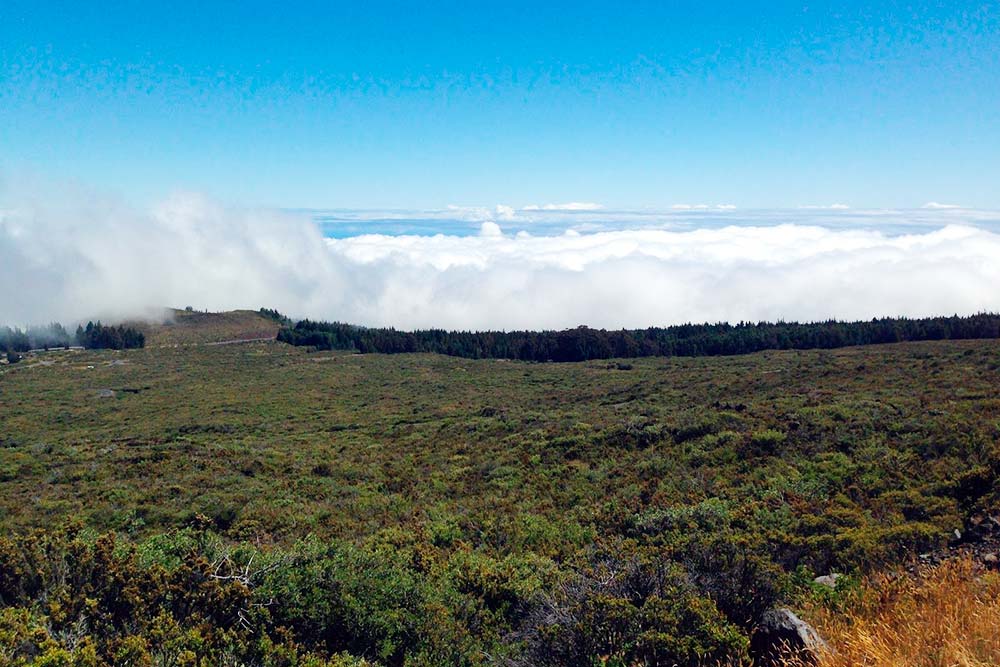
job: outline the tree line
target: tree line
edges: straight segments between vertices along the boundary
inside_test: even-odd
[[[32,326],[25,329],[6,327],[0,327],[0,352],[12,359],[25,352],[38,349],[66,348],[75,345],[90,349],[127,349],[145,347],[145,335],[136,328],[123,325],[105,325],[98,321],[78,326],[74,335],[70,334],[63,325],[56,323],[43,326]]]
[[[449,331],[438,329],[402,331],[391,328],[371,328],[338,322],[300,321],[279,331],[278,340],[289,344],[332,350],[351,350],[363,353],[434,353],[469,358],[498,358],[529,361],[569,362],[596,359],[660,356],[707,356],[747,354],[765,350],[820,349],[911,341],[1000,338],[1000,314],[982,313],[976,315],[921,318],[878,318],[867,321],[846,322],[834,320],[813,323],[781,322],[688,324],[640,329],[604,330],[584,326],[560,331]]]
[[[122,325],[102,325],[100,321],[96,323],[88,322],[86,327],[78,326],[76,333],[76,338],[80,345],[89,349],[114,349],[118,350],[125,349],[142,348],[145,344],[145,337],[143,333],[135,328]]]

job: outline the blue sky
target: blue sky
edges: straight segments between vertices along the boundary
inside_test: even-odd
[[[613,208],[667,207],[679,203],[733,204],[745,209],[845,203],[853,207],[916,207],[931,201],[1000,209],[1000,7],[996,2],[884,3],[821,2],[331,3],[93,3],[4,0],[0,5],[0,176],[72,179],[146,203],[175,190],[194,190],[230,203],[291,207],[400,208],[591,201]]]

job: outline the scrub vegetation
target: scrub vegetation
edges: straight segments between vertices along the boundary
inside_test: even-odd
[[[904,587],[864,608],[855,596],[880,584],[867,578],[945,545],[969,518],[997,509],[1000,461],[1000,348],[994,340],[918,342],[827,350],[768,351],[742,356],[647,358],[551,364],[419,354],[389,355],[320,351],[268,341],[225,345],[229,329],[196,335],[179,348],[157,336],[178,336],[178,328],[149,329],[144,349],[50,351],[0,370],[0,665],[684,665],[746,662],[750,634],[762,613],[780,603],[816,620],[836,647],[853,641],[847,614],[878,624],[924,594]],[[815,575],[844,572],[835,592],[813,583]],[[261,327],[279,327],[276,317],[258,317]],[[941,581],[961,579],[953,568]]]

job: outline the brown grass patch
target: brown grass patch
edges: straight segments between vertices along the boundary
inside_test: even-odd
[[[1000,577],[995,573],[980,573],[970,560],[955,560],[943,564],[916,579],[899,575],[878,577],[865,583],[856,601],[846,613],[817,608],[807,614],[837,653],[823,657],[820,667],[981,667],[1000,665]]]

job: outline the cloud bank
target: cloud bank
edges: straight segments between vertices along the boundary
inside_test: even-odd
[[[931,201],[924,204],[922,208],[932,210],[947,210],[960,209],[965,208],[960,205],[954,204],[942,203]]]
[[[593,211],[600,210],[604,208],[601,204],[592,202],[569,202],[560,204],[545,204],[540,206],[536,204],[530,204],[523,207],[523,211]]]
[[[505,224],[503,208],[489,209],[475,236],[362,234],[345,238],[326,238],[308,215],[226,208],[197,195],[178,195],[145,212],[89,195],[26,197],[0,204],[0,279],[7,288],[0,299],[0,322],[19,324],[144,315],[165,306],[213,309],[273,307],[292,315],[407,328],[436,327],[467,329],[563,328],[583,324],[608,328],[639,327],[694,321],[861,319],[884,315],[922,316],[1000,309],[1000,234],[970,218],[955,218],[953,210],[942,212],[941,224],[900,234],[884,231],[873,214],[866,225],[844,228],[786,223],[765,226],[750,218],[704,228],[623,228],[593,231],[569,228],[542,235]]]

